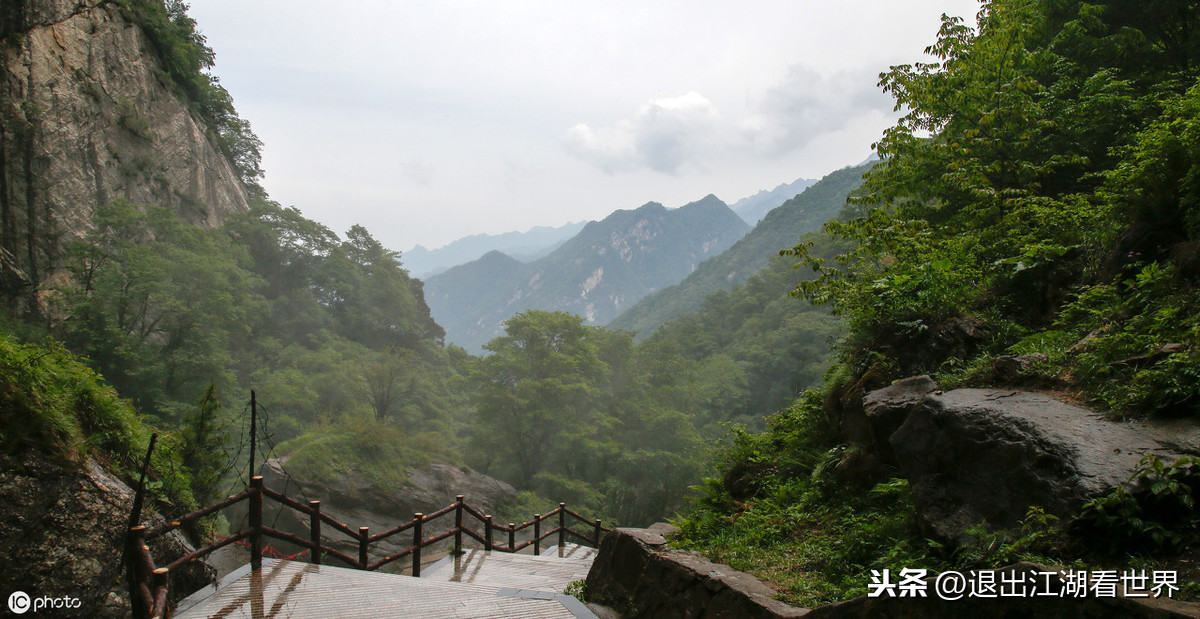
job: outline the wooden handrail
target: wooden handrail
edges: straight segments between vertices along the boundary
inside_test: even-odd
[[[164,523],[147,530],[146,539],[151,540],[182,526],[183,523],[199,519],[244,500],[250,496],[250,490],[248,489],[212,505],[195,510],[173,521]]]
[[[463,529],[462,532],[463,533],[474,539],[481,544],[486,546],[487,542],[484,537],[478,534],[470,529]]]
[[[284,505],[307,515],[311,515],[312,511],[311,507],[264,486],[262,489],[265,496],[270,498]]]
[[[469,505],[464,503],[463,508],[464,511],[474,517],[482,523],[486,520],[487,516]]]
[[[450,505],[437,511],[430,514],[426,514],[424,517],[425,522],[438,518],[451,512],[455,510],[457,504],[451,503]]]
[[[249,488],[211,505],[193,511],[175,520],[150,528],[135,526],[130,529],[129,550],[130,595],[135,600],[134,611],[138,619],[164,615],[169,592],[168,575],[178,568],[231,544],[250,539],[252,569],[261,566],[262,536],[278,539],[309,550],[314,563],[320,564],[324,556],[333,557],[355,569],[375,570],[405,557],[412,556],[414,576],[420,576],[421,549],[454,537],[458,549],[463,535],[470,537],[488,550],[515,553],[532,545],[540,553],[542,540],[558,535],[561,545],[570,534],[587,544],[598,545],[600,533],[611,530],[602,527],[599,520],[590,521],[560,503],[558,508],[536,515],[528,522],[502,524],[467,503],[459,496],[449,505],[430,514],[415,513],[412,520],[372,536],[366,526],[355,530],[321,510],[320,501],[310,501],[308,505],[264,486],[261,477],[254,477]],[[251,527],[197,549],[160,568],[155,565],[146,542],[241,501],[249,501]],[[269,499],[308,517],[310,528],[309,539],[263,525],[262,499]],[[373,562],[369,562],[369,546],[411,529],[414,535],[412,546]],[[357,559],[321,543],[322,523],[358,543],[359,555]],[[445,532],[429,537],[423,537],[424,524],[454,512],[455,525]],[[592,527],[592,536],[568,528],[567,515]],[[464,512],[484,525],[482,533],[466,525],[462,518]],[[534,529],[531,539],[516,544],[515,533],[530,527]],[[508,545],[498,544],[491,538],[496,531],[508,534]],[[558,526],[543,532],[541,523],[557,516]]]
[[[263,527],[263,535],[298,545],[311,551],[314,547],[310,540],[269,527]]]
[[[203,547],[183,556],[166,566],[170,570],[174,571],[179,567],[185,564],[205,556],[228,545],[235,543],[249,537],[252,532],[248,530],[243,530],[232,536],[224,539],[216,543]]]
[[[342,523],[322,511],[320,514],[320,520],[330,525],[339,531],[354,539],[358,539],[358,533],[352,529],[347,525]]]
[[[415,520],[413,520],[378,534],[372,535],[368,540],[371,544],[388,538],[403,532],[415,526]]]

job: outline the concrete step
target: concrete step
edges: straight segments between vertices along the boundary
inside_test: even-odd
[[[264,558],[262,569],[254,573],[247,565],[213,585],[193,594],[179,604],[173,616],[182,619],[217,617],[258,619],[269,617],[318,618],[398,617],[447,618],[496,618],[519,617],[552,619],[595,618],[594,614],[574,598],[560,593],[477,582],[445,581]],[[523,555],[524,559],[543,562],[548,558]]]
[[[468,549],[459,557],[448,556],[422,572],[422,578],[446,582],[464,583],[554,593],[562,593],[570,583],[585,579],[595,556],[595,549],[571,544],[562,547],[551,546],[541,556]]]

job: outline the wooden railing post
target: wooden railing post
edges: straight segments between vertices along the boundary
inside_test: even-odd
[[[565,547],[566,539],[566,512],[565,503],[560,502],[559,507],[559,528],[558,545],[560,548]]]
[[[509,529],[508,534],[508,540],[509,552],[515,552],[515,523],[509,521],[508,525]]]
[[[263,524],[263,478],[259,476],[253,476],[250,481],[251,493],[249,499],[249,523],[251,530],[250,542],[251,550],[251,567],[253,571],[261,570],[262,558]]]
[[[421,573],[421,552],[424,539],[422,531],[424,514],[419,512],[414,514],[413,540],[412,567],[412,577],[420,577]]]
[[[169,570],[166,568],[156,568],[153,573],[153,596],[154,610],[160,611],[160,614],[154,614],[155,619],[165,616],[169,590]]]
[[[145,483],[152,456],[156,443],[157,437],[157,433],[153,433],[151,436],[136,491],[132,510],[130,515],[129,526],[132,527],[140,524],[142,510],[144,505],[145,487]]]
[[[322,561],[321,530],[321,502],[318,500],[313,500],[308,503],[312,511],[310,515],[310,541],[313,546],[311,550],[311,563],[315,565],[321,565]]]
[[[601,519],[596,519],[594,525],[594,540],[597,548],[599,548],[600,543],[600,539],[602,531],[601,523]]]
[[[485,515],[485,550],[490,551],[493,549],[493,519],[492,515]]]
[[[130,598],[132,614],[136,619],[143,619],[150,616],[152,608],[144,608],[144,602],[139,592],[139,583],[143,582],[144,577],[141,572],[141,563],[138,552],[145,544],[145,527],[140,525],[130,527],[127,540],[126,559],[126,576],[130,591]]]
[[[534,514],[534,555],[540,555],[541,541],[541,537],[540,533],[541,529],[541,514]]]
[[[456,498],[455,521],[454,552],[456,556],[462,554],[462,521],[464,495],[457,495]]]
[[[366,570],[369,564],[368,559],[369,526],[361,526],[359,529],[359,562],[361,566],[360,569]]]

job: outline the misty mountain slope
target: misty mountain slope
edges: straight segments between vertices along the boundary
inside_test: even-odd
[[[825,221],[835,216],[844,205],[848,194],[861,185],[863,175],[874,163],[840,169],[827,175],[795,197],[770,211],[752,231],[721,254],[704,262],[681,282],[646,297],[611,322],[610,326],[634,331],[640,338],[648,335],[660,326],[681,315],[699,309],[708,295],[720,290],[726,290],[744,281],[766,266],[768,259],[782,249],[792,247],[804,233],[819,229]]]
[[[723,251],[744,235],[749,227],[722,201],[712,195],[674,210],[652,202],[634,210],[618,210],[600,222],[590,222],[575,236],[548,255],[527,265],[497,252],[429,278],[425,286],[426,299],[437,322],[447,330],[447,340],[476,353],[489,340],[503,333],[502,322],[515,314],[529,309],[560,310],[582,315],[589,324],[604,324],[646,295],[683,279],[706,259]]]
[[[438,249],[427,249],[419,245],[403,253],[403,264],[414,276],[426,278],[451,268],[478,259],[490,251],[499,251],[519,260],[528,262],[546,255],[579,232],[587,222],[581,221],[557,227],[538,226],[524,232],[510,232],[499,234],[476,234],[456,240]]]
[[[789,183],[781,184],[770,190],[762,190],[751,196],[743,198],[732,204],[731,208],[749,224],[754,226],[769,212],[800,193],[817,182],[819,179],[811,179],[801,178]]]

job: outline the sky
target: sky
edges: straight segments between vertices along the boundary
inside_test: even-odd
[[[504,232],[595,219],[654,200],[674,208],[712,193],[729,203],[798,178],[815,178],[868,158],[872,144],[897,117],[891,98],[877,87],[878,74],[890,66],[927,60],[921,52],[935,40],[943,12],[974,22],[977,0],[740,0],[468,1],[454,0],[191,0],[189,13],[217,56],[214,72],[263,143],[264,186],[272,198],[341,233],[360,223],[390,249],[436,248],[470,234]]]

